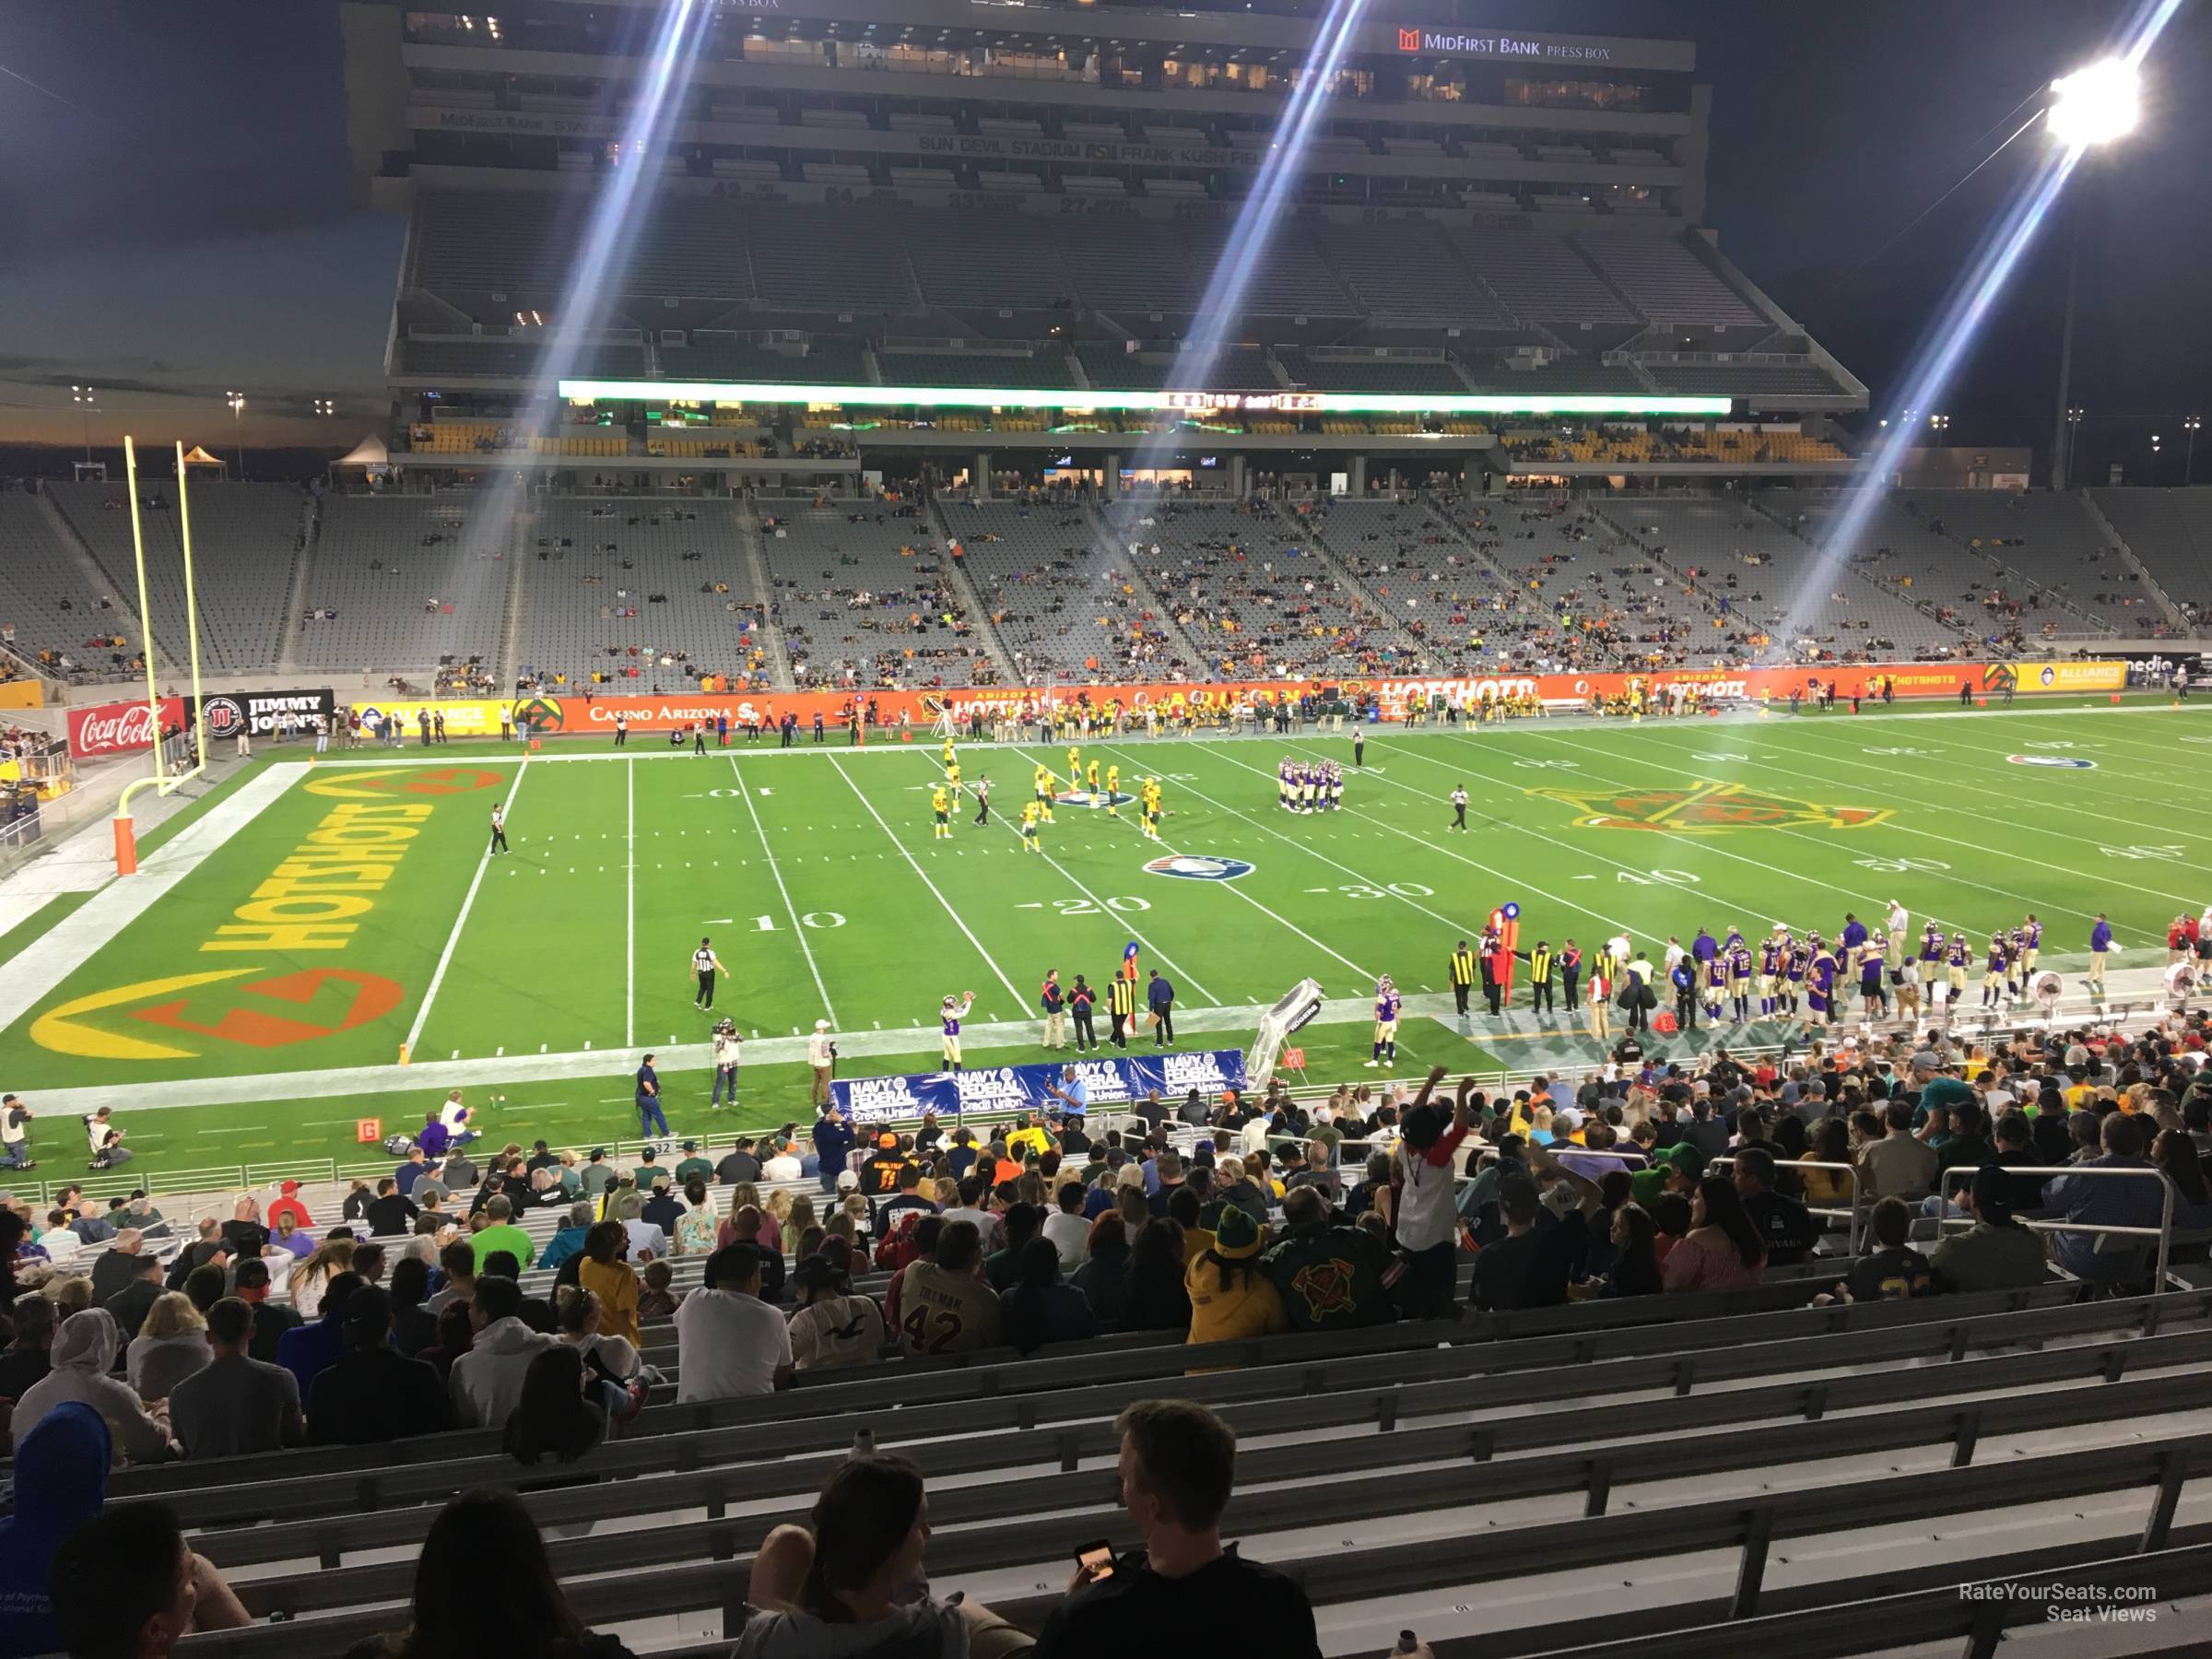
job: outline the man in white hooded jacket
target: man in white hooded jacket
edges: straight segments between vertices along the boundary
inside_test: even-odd
[[[488,1275],[477,1279],[470,1309],[475,1335],[469,1351],[453,1361],[449,1379],[457,1426],[503,1428],[520,1398],[530,1362],[555,1339],[532,1330],[517,1317],[523,1296],[516,1280]]]

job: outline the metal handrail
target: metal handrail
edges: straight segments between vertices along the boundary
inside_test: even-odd
[[[1854,1162],[1777,1159],[1777,1171],[1788,1168],[1841,1171],[1853,1177],[1853,1202],[1848,1211],[1839,1211],[1828,1206],[1806,1206],[1810,1213],[1825,1217],[1843,1216],[1847,1218],[1849,1248],[1852,1253],[1858,1253],[1865,1235],[1864,1228],[1869,1210],[1866,1177]],[[1708,1160],[1707,1168],[1733,1167],[1737,1159],[1724,1154]]]
[[[2140,1169],[2125,1169],[2082,1164],[2059,1166],[2002,1166],[2008,1175],[2039,1175],[2046,1177],[2097,1176],[2158,1180],[2161,1193],[2161,1218],[2158,1228],[2022,1218],[2023,1224],[2040,1232],[2057,1233],[2085,1232],[2097,1236],[2155,1238],[2158,1242],[2154,1287],[2164,1288],[2170,1265],[2177,1190],[2170,1178],[2155,1165]],[[1956,1174],[1970,1182],[1976,1171],[1961,1164],[1938,1172],[1938,1194],[1946,1198],[1936,1218],[1938,1234],[1947,1227],[1971,1227],[1968,1218],[1949,1216],[1950,1200],[1944,1191]]]

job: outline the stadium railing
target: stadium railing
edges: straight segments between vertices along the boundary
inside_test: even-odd
[[[2006,1166],[2007,1175],[2038,1175],[2049,1180],[2063,1177],[2116,1178],[2157,1181],[2160,1192],[2161,1219],[2156,1228],[2020,1217],[2022,1223],[2035,1230],[2052,1234],[2088,1233],[2097,1238],[2099,1253],[2106,1253],[2106,1239],[2156,1240],[2156,1260],[2151,1284],[2161,1288],[2167,1283],[2176,1232],[2174,1224],[2177,1190],[2171,1180],[2157,1168],[2127,1169],[2074,1164],[2070,1166]],[[1971,1184],[1974,1171],[1961,1167],[1939,1171],[1938,1193],[1946,1199],[1937,1218],[1937,1229],[1971,1226],[1971,1215],[1953,1215],[1952,1186]],[[2199,1229],[2180,1234],[2184,1244],[2212,1238],[2212,1230]]]
[[[1466,1581],[1471,1543],[1557,1571],[1719,1548],[1742,1552],[1732,1613],[1742,1618],[1757,1610],[1770,1545],[1791,1538],[2157,1485],[2161,1501],[2141,1547],[2160,1547],[2183,1481],[2212,1470],[2212,1444],[2121,1445],[1976,1466],[1970,1462],[1984,1408],[1994,1426],[2061,1427],[2111,1419],[2112,1401],[2099,1390],[2051,1390],[2052,1375],[2095,1375],[2094,1350],[2064,1349],[1950,1367],[1924,1380],[1977,1390],[2026,1385],[2021,1394],[1852,1419],[1849,1446],[1885,1449],[1949,1443],[1957,1446],[1949,1470],[1608,1513],[1612,1480],[1742,1469],[1835,1453],[1836,1426],[1816,1424],[1682,1436],[1678,1408],[1665,1401],[1608,1408],[1608,1426],[1649,1437],[1586,1453],[1489,1461],[1483,1439],[1511,1432],[1533,1448],[1557,1445],[1557,1423],[1535,1414],[1451,1427],[1383,1448],[1386,1458],[1454,1460],[1441,1468],[1288,1483],[1239,1499],[1234,1519],[1240,1533],[1330,1525],[1567,1491],[1585,1493],[1583,1518],[1515,1526],[1457,1521],[1458,1533],[1414,1550],[1398,1542],[1270,1562],[1301,1581],[1316,1603],[1366,1601]],[[720,1609],[727,1619],[742,1596],[747,1555],[780,1514],[755,1512],[740,1518],[613,1532],[549,1543],[556,1571],[570,1576],[579,1613],[595,1625],[671,1612]],[[1058,1559],[1093,1535],[1114,1493],[1103,1469],[1093,1490],[1056,1476],[1056,1514],[1031,1513],[1038,1488],[1017,1479],[953,1501],[973,1524],[938,1535],[929,1562],[940,1581]],[[361,1609],[405,1599],[415,1570],[406,1560],[249,1581],[238,1589],[255,1613],[295,1616],[344,1607],[349,1619],[307,1618],[220,1637],[192,1651],[285,1653],[298,1659],[339,1651],[358,1635]],[[1755,1410],[1780,1400],[1877,1406],[1895,1399],[1895,1377],[1877,1375],[1729,1394]],[[2192,1410],[2198,1392],[2183,1376],[2131,1384],[2128,1409]],[[2154,1363],[2202,1364],[2212,1332],[2136,1339]],[[1598,1398],[1618,1391],[1610,1378],[1588,1372],[1547,1378],[1547,1391],[1528,1399]],[[1041,1618],[1058,1598],[1041,1582],[1037,1596],[994,1604],[1018,1623]],[[1430,1414],[1517,1403],[1485,1391],[1437,1403]],[[1759,1376],[1805,1369],[1808,1358],[1800,1345],[1769,1356]],[[547,1481],[601,1478],[594,1465],[546,1474]],[[1114,1443],[1110,1421],[1100,1424],[1101,1457]],[[610,1489],[602,1483],[584,1489],[605,1502]]]

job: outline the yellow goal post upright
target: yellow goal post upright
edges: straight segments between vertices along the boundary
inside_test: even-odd
[[[182,555],[190,665],[190,691],[182,726],[188,735],[191,765],[171,776],[164,768],[159,695],[134,439],[126,435],[124,441],[130,520],[135,555],[142,659],[145,663],[152,772],[126,785],[118,802],[113,826],[116,865],[119,876],[134,875],[138,868],[131,806],[133,796],[148,786],[164,797],[205,772],[206,765],[205,735],[200,727],[202,682],[189,503],[188,475],[182,441],[174,444],[178,495],[178,528]]]

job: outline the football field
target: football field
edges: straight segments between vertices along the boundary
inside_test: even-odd
[[[1488,727],[1372,731],[1358,769],[1349,735],[1086,742],[1082,760],[1118,770],[1122,795],[1156,776],[1167,808],[1159,844],[1142,838],[1134,799],[1108,807],[1068,782],[1066,747],[964,746],[950,838],[934,838],[930,799],[945,777],[936,742],[671,750],[664,738],[556,741],[530,757],[488,743],[333,753],[311,767],[300,745],[268,753],[202,804],[131,879],[0,937],[6,1086],[60,1117],[104,1099],[124,1114],[143,1171],[353,1156],[359,1117],[410,1128],[452,1077],[488,1111],[488,1133],[572,1142],[635,1135],[627,1076],[643,1052],[659,1050],[677,1135],[807,1118],[801,1038],[827,1018],[843,1043],[842,1076],[935,1068],[939,999],[971,990],[970,1064],[1037,1060],[1036,990],[1047,969],[1104,984],[1131,946],[1175,985],[1181,1046],[1243,1047],[1264,1006],[1309,975],[1341,1004],[1302,1037],[1315,1081],[1369,1075],[1363,1005],[1385,973],[1409,999],[1397,1074],[1536,1063],[1511,1033],[1451,1017],[1446,956],[1508,900],[1521,906],[1521,945],[1695,934],[1839,927],[1847,910],[1873,921],[1890,899],[1971,939],[1977,966],[1990,929],[2041,916],[2046,966],[2078,957],[2101,910],[2131,963],[2161,962],[2168,922],[2205,908],[2212,788],[2187,761],[2212,739],[2196,709],[2065,698],[2017,706],[1628,722],[1560,717]],[[744,1107],[712,1120],[689,958],[703,935],[727,969],[715,1003],[748,1040]],[[1343,764],[1342,810],[1294,816],[1276,805],[1281,759]],[[1054,770],[1054,818],[1030,853],[1017,826],[1038,765]],[[488,853],[489,812],[505,804],[512,853]],[[1465,784],[1469,830],[1453,831],[1447,795]],[[973,787],[990,777],[991,821],[979,825]]]

